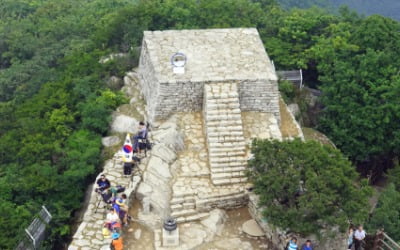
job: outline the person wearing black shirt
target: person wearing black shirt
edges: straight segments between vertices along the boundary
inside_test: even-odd
[[[109,180],[106,178],[104,174],[102,174],[99,179],[98,179],[96,183],[97,183],[98,187],[95,191],[98,192],[103,192],[109,189],[111,185]]]

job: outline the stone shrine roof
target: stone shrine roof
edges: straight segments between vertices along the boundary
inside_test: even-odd
[[[236,80],[253,80],[264,79],[277,80],[274,68],[265,50],[256,28],[234,28],[230,29],[212,29],[188,30],[144,31],[143,46],[145,47],[155,71],[156,78],[161,82],[191,81],[194,82]],[[184,74],[174,74],[171,62],[171,58],[176,52],[185,53],[187,60]]]

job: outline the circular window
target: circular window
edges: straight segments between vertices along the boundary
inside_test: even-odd
[[[186,55],[182,53],[179,52],[172,55],[171,60],[171,64],[176,67],[184,67],[186,63]]]

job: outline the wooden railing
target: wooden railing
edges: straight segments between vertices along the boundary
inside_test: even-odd
[[[378,231],[375,238],[373,250],[400,250],[400,245],[397,243],[392,239],[382,230],[380,231]]]

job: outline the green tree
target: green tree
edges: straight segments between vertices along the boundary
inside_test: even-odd
[[[390,183],[381,194],[378,201],[377,205],[367,226],[371,231],[379,229],[384,228],[385,232],[393,239],[398,242],[400,241],[400,229],[399,225],[400,221],[400,192],[397,191],[394,184]]]
[[[321,229],[331,226],[339,225],[341,229],[345,229],[349,222],[359,223],[364,221],[368,215],[368,205],[367,198],[371,191],[364,181],[357,183],[358,176],[351,164],[338,150],[325,146],[313,141],[305,142],[298,139],[291,141],[283,141],[255,140],[252,145],[252,152],[255,156],[249,162],[250,169],[249,174],[250,179],[254,184],[255,193],[260,195],[260,205],[265,207],[264,214],[267,220],[278,227],[303,234],[318,233]]]

